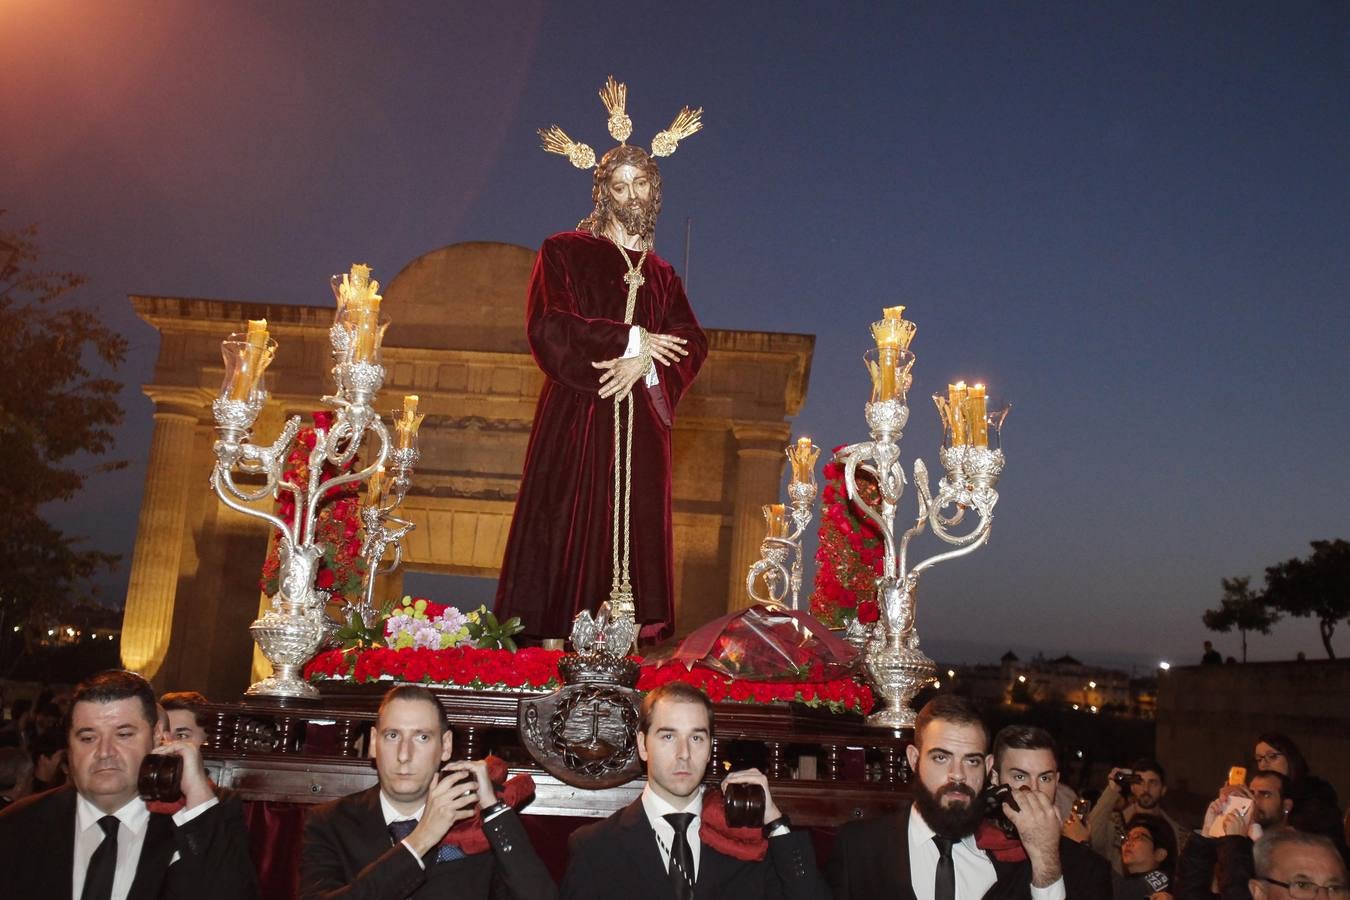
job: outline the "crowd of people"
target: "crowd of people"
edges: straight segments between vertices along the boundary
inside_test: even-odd
[[[1217,792],[1198,829],[1185,830],[1161,807],[1168,785],[1164,765],[1150,758],[1111,771],[1095,803],[1074,802],[1060,782],[1056,739],[1044,729],[1014,723],[991,735],[976,706],[957,695],[939,695],[921,710],[907,755],[913,774],[910,799],[894,814],[839,825],[825,865],[818,865],[811,831],[795,826],[777,805],[767,778],[755,769],[727,773],[715,787],[708,782],[715,708],[698,688],[674,681],[645,695],[635,740],[648,777],[640,796],[611,816],[572,833],[565,876],[556,884],[484,760],[453,760],[453,735],[438,696],[422,686],[398,685],[384,696],[371,737],[377,785],[312,809],[305,818],[297,867],[301,898],[503,897],[516,899],[645,897],[904,898],[931,900],[1108,898],[1112,900],[1350,900],[1344,833],[1335,790],[1312,773],[1295,743],[1280,733],[1257,737],[1252,771],[1236,770]],[[245,898],[260,896],[240,799],[209,780],[200,749],[208,734],[202,696],[187,692],[156,697],[147,681],[134,674],[114,669],[82,682],[72,694],[14,706],[0,734],[0,855],[10,896],[118,900]],[[178,800],[144,799],[138,781],[146,757],[177,757]],[[762,791],[763,811],[752,827],[729,824],[722,793],[747,784]]]

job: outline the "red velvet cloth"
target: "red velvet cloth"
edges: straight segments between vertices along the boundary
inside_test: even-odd
[[[598,398],[600,372],[590,364],[623,356],[630,328],[623,322],[627,293],[623,277],[628,270],[620,251],[611,241],[569,231],[546,239],[537,257],[528,293],[527,332],[533,355],[546,377],[538,402],[494,607],[498,618],[521,616],[527,638],[564,637],[579,610],[596,610],[611,591],[613,423],[614,401]],[[640,381],[634,389],[635,408],[632,462],[631,577],[640,624],[660,623],[662,638],[674,629],[671,505],[671,416],[707,356],[707,342],[672,266],[651,252],[641,269],[646,282],[638,291],[633,323],[652,331],[686,338],[688,355],[672,367],[656,364],[661,384],[647,390]]]

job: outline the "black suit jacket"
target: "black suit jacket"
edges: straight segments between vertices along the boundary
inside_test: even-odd
[[[436,864],[433,853],[424,870],[405,846],[392,842],[381,808],[377,786],[314,809],[305,820],[300,865],[300,895],[303,900],[346,898],[366,900],[398,900],[435,897],[474,900],[497,898],[516,900],[550,900],[557,897],[557,887],[533,848],[518,815],[510,810],[494,817],[483,826],[493,852],[470,855],[459,860]]]
[[[669,897],[673,895],[652,828],[639,799],[601,822],[577,830],[569,840],[569,864],[562,886],[562,897],[592,900]],[[769,840],[769,853],[763,861],[742,861],[722,854],[706,844],[701,847],[695,895],[700,900],[711,898],[810,900],[829,897],[828,889],[818,870],[808,832],[794,831]]]
[[[907,832],[910,809],[908,804],[891,816],[848,823],[840,827],[828,867],[829,882],[836,900],[867,900],[878,897],[894,897],[903,900],[916,900],[911,879]],[[1110,868],[1105,860],[1086,847],[1063,837],[1060,842],[1061,866],[1068,900],[1110,900],[1112,893]],[[1011,863],[995,861],[996,882],[985,895],[985,900],[1025,900],[1030,897],[1031,869],[1029,861]]]
[[[129,900],[234,900],[258,897],[256,877],[248,850],[248,837],[238,800],[223,801],[180,827],[175,825],[171,815],[151,813]],[[77,792],[69,785],[20,800],[0,813],[0,870],[6,873],[5,893],[14,897],[55,898],[72,896]],[[176,851],[180,856],[179,861],[169,864]]]

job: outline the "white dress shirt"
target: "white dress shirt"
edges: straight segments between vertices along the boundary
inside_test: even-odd
[[[702,818],[703,794],[702,787],[684,810],[677,809],[653,792],[648,784],[644,789],[640,799],[649,822],[656,833],[658,849],[661,855],[663,865],[669,872],[671,851],[675,835],[674,828],[663,816],[672,813],[692,813],[694,817],[687,826],[686,835],[691,849],[694,866],[694,875],[696,879],[701,857],[701,845],[699,834]]]
[[[924,820],[916,806],[911,806],[907,834],[910,863],[911,884],[917,900],[935,900],[935,877],[940,855],[934,839],[935,832]],[[955,900],[980,900],[997,881],[997,874],[993,863],[985,852],[979,849],[973,834],[953,843],[952,853],[955,875]],[[1032,885],[1030,889],[1033,900],[1066,900],[1064,881],[1062,877],[1048,887],[1038,888]]]
[[[135,876],[150,819],[150,813],[143,799],[136,797],[112,814],[119,819],[116,867],[110,900],[126,900]],[[77,791],[74,854],[72,881],[73,897],[81,896],[92,856],[106,836],[98,822],[106,814]],[[181,826],[216,805],[218,801],[215,797],[189,810],[182,810],[172,815],[175,825]],[[175,851],[170,861],[171,866],[181,856]]]

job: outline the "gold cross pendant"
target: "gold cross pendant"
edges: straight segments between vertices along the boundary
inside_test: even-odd
[[[639,270],[633,269],[624,274],[623,279],[626,284],[631,288],[635,286],[640,287],[645,284],[645,279]]]

